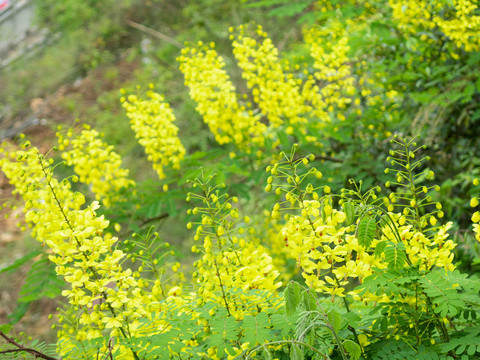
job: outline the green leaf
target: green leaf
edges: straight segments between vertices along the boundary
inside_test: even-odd
[[[12,325],[8,324],[1,324],[0,327],[0,331],[1,331],[6,334],[8,334],[10,331],[12,327]]]
[[[166,206],[167,212],[170,216],[175,217],[178,213],[174,199],[170,198],[172,197],[167,197],[166,200]]]
[[[346,215],[347,225],[351,225],[354,222],[355,210],[354,206],[350,200],[347,200],[349,201],[343,203],[342,206]]]
[[[420,278],[419,281],[425,293],[436,306],[435,313],[439,313],[442,317],[449,316],[456,316],[465,306],[465,302],[456,288],[453,287],[453,283],[448,280],[458,279],[461,281],[461,277],[456,276],[452,279],[448,279],[443,270],[436,271],[433,271]]]
[[[379,258],[382,255],[387,244],[387,241],[384,240],[377,243],[375,247],[374,254],[375,258]]]
[[[329,323],[333,328],[336,333],[337,333],[340,331],[342,322],[342,318],[340,314],[334,310],[330,310],[327,315]]]
[[[8,315],[8,319],[10,320],[10,324],[15,324],[19,322],[27,312],[29,308],[30,304],[30,302],[19,302],[14,310]]]
[[[359,358],[361,354],[361,349],[359,345],[351,340],[348,340],[348,339],[343,342],[343,346],[347,351],[353,359],[359,359]]]
[[[288,334],[292,329],[292,324],[287,317],[283,314],[272,314],[271,317],[271,322],[273,330],[277,330],[281,332],[281,336],[284,337],[288,335]]]
[[[343,313],[342,317],[346,322],[347,325],[354,327],[354,328],[358,326],[361,320],[361,318],[359,315],[352,312],[348,312],[344,314]]]
[[[298,306],[301,299],[301,288],[299,284],[293,281],[289,282],[286,288],[284,293],[285,307],[285,312],[288,316],[292,316],[295,312]]]
[[[212,346],[225,347],[229,341],[233,341],[237,339],[238,331],[238,325],[236,321],[233,317],[229,316],[222,317],[215,317],[212,323],[212,334],[213,334],[210,338],[210,342]]]
[[[263,349],[263,358],[267,360],[271,360],[272,358],[272,356],[270,352],[266,346],[263,346],[262,351]]]
[[[157,200],[145,206],[143,212],[144,212],[146,217],[149,218],[154,218],[158,216],[162,213],[164,212],[163,209],[163,201],[159,200]]]
[[[182,350],[185,346],[186,345],[182,342],[176,339],[173,339],[169,344],[169,348],[176,353],[180,354]]]
[[[403,268],[406,260],[405,245],[402,243],[398,243],[388,242],[388,243],[385,249],[385,257],[388,264],[388,269],[398,269]]]
[[[317,310],[318,306],[317,303],[317,299],[315,295],[311,289],[309,289],[303,293],[303,302],[307,311],[313,311]]]
[[[297,344],[293,343],[290,350],[290,359],[293,360],[303,360],[304,358],[303,350]]]
[[[16,310],[11,314],[10,318],[13,324],[21,319],[28,309],[29,303],[45,297],[52,298],[59,296],[64,287],[64,281],[56,274],[54,265],[48,258],[48,254],[42,254],[41,258],[33,264],[27,275],[24,283],[19,293],[18,306]]]
[[[475,90],[475,85],[472,83],[470,83],[464,88],[463,93],[463,94],[465,98],[463,101],[464,103],[468,101],[471,101],[473,94],[474,96]]]
[[[0,270],[0,273],[8,272],[13,271],[17,269],[24,264],[33,258],[42,253],[42,252],[38,250],[35,250],[31,252],[18,259],[17,259],[10,265]]]
[[[362,219],[358,225],[357,232],[357,237],[360,245],[364,247],[364,248],[368,248],[371,244],[375,235],[376,227],[376,220],[368,215],[365,215]]]
[[[251,346],[255,346],[258,343],[263,344],[269,337],[269,329],[270,325],[268,317],[265,312],[261,312],[255,316],[246,316],[243,321],[244,335],[244,341],[249,342]]]
[[[285,5],[269,11],[269,15],[276,17],[289,17],[294,16],[303,12],[309,6],[313,3],[313,0],[306,0],[295,3],[288,3]]]

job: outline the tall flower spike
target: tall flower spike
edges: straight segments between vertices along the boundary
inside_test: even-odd
[[[125,198],[118,192],[123,188],[128,188],[135,185],[134,181],[128,178],[129,170],[121,168],[121,157],[114,151],[114,147],[105,143],[102,139],[102,135],[87,125],[85,128],[77,137],[73,137],[72,130],[68,131],[65,138],[59,131],[57,134],[59,146],[71,148],[67,151],[62,152],[62,158],[66,161],[68,165],[73,167],[81,182],[89,185],[97,200],[101,200],[103,204],[107,207]]]
[[[259,107],[262,113],[269,121],[272,128],[280,127],[284,122],[297,126],[308,121],[305,116],[310,112],[311,108],[306,105],[300,93],[299,81],[294,78],[292,74],[288,74],[279,61],[277,48],[273,44],[271,40],[263,30],[261,26],[257,27],[254,37],[248,35],[249,26],[241,25],[236,29],[231,37],[233,41],[233,52],[242,71],[242,76],[247,82],[247,86],[252,90],[253,100]]]
[[[53,176],[49,175],[49,187],[45,183],[45,175],[39,163],[39,155],[37,149],[31,148],[24,150],[12,150],[2,149],[4,155],[0,160],[0,165],[1,169],[11,184],[16,188],[12,192],[21,196],[25,202],[24,212],[26,213],[26,219],[27,223],[32,229],[32,236],[44,244],[48,238],[50,232],[55,232],[61,229],[60,225],[63,218],[58,212],[50,212],[53,205],[51,198],[51,188],[55,189],[57,198],[65,204],[65,211],[78,211],[85,202],[85,199],[82,194],[72,192],[69,181],[59,182]],[[48,166],[47,161],[42,159],[43,163]]]
[[[26,213],[25,220],[34,227],[33,235],[49,247],[52,253],[49,257],[52,262],[56,264],[56,271],[70,286],[70,290],[64,290],[62,294],[69,298],[69,303],[80,308],[90,309],[82,314],[79,321],[84,327],[81,340],[102,337],[102,329],[110,329],[110,336],[120,336],[128,339],[139,325],[138,319],[146,315],[147,311],[141,296],[141,290],[130,269],[124,270],[119,262],[125,255],[122,251],[112,248],[118,239],[105,232],[109,222],[102,216],[95,215],[99,205],[96,201],[81,210],[85,200],[82,194],[71,192],[70,183],[66,180],[59,182],[54,178],[51,162],[38,152],[35,147],[25,151],[21,150],[8,152],[0,162],[3,171],[16,188],[15,192],[22,196],[25,202]],[[94,301],[103,300],[100,306],[94,308]]]
[[[197,215],[201,215],[201,221],[197,225],[195,240],[203,239],[203,243],[200,247],[194,246],[194,251],[203,253],[203,257],[194,264],[198,271],[193,276],[199,284],[198,297],[200,303],[213,302],[226,309],[228,314],[240,321],[246,314],[255,314],[264,306],[269,306],[273,304],[266,304],[264,299],[255,294],[248,294],[250,290],[265,290],[273,292],[282,285],[277,279],[279,273],[274,267],[271,258],[262,247],[241,235],[245,230],[236,224],[247,223],[251,220],[247,217],[240,218],[237,209],[231,204],[238,200],[221,192],[218,187],[209,185],[211,178],[206,180],[195,180],[194,186],[200,188],[199,193],[190,193],[189,197],[200,201],[203,204],[188,212]],[[188,228],[192,228],[193,224],[189,223]],[[280,300],[275,295],[274,301]],[[244,291],[238,292],[239,288]]]
[[[208,46],[200,42],[197,47],[187,47],[182,50],[182,54],[177,60],[180,64],[180,69],[185,78],[185,84],[190,90],[190,96],[197,103],[196,110],[203,116],[204,122],[208,125],[216,140],[220,144],[233,143],[241,148],[247,149],[252,145],[263,145],[266,126],[260,122],[260,116],[255,114],[245,105],[241,104],[236,94],[234,86],[224,68],[225,62],[214,49],[213,43]]]
[[[431,196],[428,193],[433,190],[437,191],[441,190],[438,185],[426,186],[418,184],[421,179],[433,179],[434,175],[433,171],[425,169],[421,170],[423,163],[429,160],[428,156],[420,158],[421,150],[426,148],[426,146],[417,146],[415,139],[407,140],[395,136],[390,142],[399,148],[395,150],[390,150],[387,160],[392,167],[385,171],[394,175],[395,180],[386,182],[387,187],[394,185],[397,189],[389,195],[389,201],[388,210],[401,209],[404,214],[404,218],[418,230],[428,230],[429,227],[434,228],[438,218],[443,218],[443,213],[441,203],[434,203]],[[426,213],[427,209],[435,204],[435,209],[430,212]]]
[[[310,47],[310,53],[314,60],[314,65],[315,71],[313,75],[315,80],[325,84],[318,90],[324,102],[319,100],[317,96],[313,96],[308,93],[306,93],[311,99],[314,105],[324,106],[324,110],[329,112],[336,108],[343,109],[352,102],[352,97],[355,93],[355,82],[347,55],[349,49],[348,40],[344,27],[340,23],[332,22],[331,26],[323,28],[317,27],[313,27],[306,31],[304,37],[306,42]]]
[[[478,211],[479,201],[477,197],[475,197],[471,199],[470,204],[471,207],[476,210],[472,216],[471,221],[472,219],[473,226],[473,230],[475,234],[475,238],[480,242],[480,211]],[[477,178],[473,180],[473,185],[477,187],[480,183],[480,182],[478,178]]]
[[[139,142],[145,149],[149,161],[152,161],[153,167],[161,180],[166,177],[163,167],[170,166],[175,169],[180,169],[180,161],[184,158],[186,151],[177,135],[179,129],[173,124],[175,117],[168,103],[164,102],[164,97],[151,90],[146,93],[147,99],[141,99],[134,95],[130,95],[122,99],[122,103],[130,120],[131,126],[134,131]]]

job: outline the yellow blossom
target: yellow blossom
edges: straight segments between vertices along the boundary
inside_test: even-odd
[[[179,129],[173,124],[175,117],[168,103],[164,102],[164,97],[149,89],[146,94],[147,99],[141,99],[134,95],[129,95],[123,105],[130,120],[131,126],[134,131],[139,142],[144,148],[149,160],[153,162],[153,167],[161,180],[166,177],[164,170],[164,166],[169,166],[175,169],[180,169],[180,161],[184,158],[186,151],[177,135]]]
[[[253,115],[247,105],[240,103],[234,87],[228,75],[224,69],[225,63],[213,48],[206,45],[197,47],[187,47],[182,50],[182,55],[177,59],[180,64],[180,68],[185,78],[185,84],[190,90],[190,96],[197,104],[196,110],[202,115],[205,122],[215,136],[216,141],[220,144],[233,143],[242,148],[248,148],[253,144],[263,145],[264,139],[265,125],[261,123],[259,115]]]
[[[91,186],[91,190],[95,195],[97,200],[102,200],[103,204],[108,207],[117,202],[122,201],[123,197],[118,192],[123,188],[128,188],[135,185],[133,180],[128,179],[129,170],[121,168],[121,157],[113,150],[113,146],[109,145],[102,141],[102,136],[96,130],[85,128],[76,138],[65,139],[61,133],[57,132],[59,144],[63,144],[69,139],[67,146],[72,148],[67,151],[62,152],[62,158],[66,161],[68,166],[73,166],[75,172],[79,177],[80,181]],[[70,137],[73,132],[69,131]]]

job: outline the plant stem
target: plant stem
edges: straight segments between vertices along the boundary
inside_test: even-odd
[[[323,359],[330,359],[328,356],[322,353],[318,350],[314,348],[310,345],[304,342],[299,341],[295,340],[280,340],[278,341],[274,341],[265,343],[254,348],[248,353],[246,355],[245,360],[249,359],[251,354],[257,352],[260,348],[271,345],[289,344],[295,344],[307,347],[310,350],[321,356],[322,356]]]

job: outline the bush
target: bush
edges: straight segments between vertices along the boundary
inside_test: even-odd
[[[478,355],[478,319],[480,280],[458,270],[453,251],[457,245],[448,232],[453,222],[441,223],[446,214],[438,195],[442,188],[434,184],[435,174],[426,164],[433,160],[418,139],[392,133],[417,106],[412,103],[412,88],[422,85],[411,65],[419,51],[425,63],[449,66],[459,51],[468,60],[478,48],[475,37],[455,21],[461,16],[448,4],[442,5],[449,18],[428,5],[403,4],[409,12],[423,11],[406,18],[393,0],[387,10],[376,3],[341,7],[325,3],[325,14],[317,25],[305,30],[305,43],[297,47],[307,58],[281,62],[279,53],[262,27],[250,24],[230,29],[233,52],[250,93],[242,95],[237,91],[214,44],[199,42],[184,48],[178,60],[192,99],[219,146],[204,152],[188,153],[174,124],[176,118],[166,100],[152,89],[134,92],[123,90],[122,102],[134,132],[160,180],[147,182],[133,181],[115,151],[98,132],[87,127],[80,131],[58,129],[58,146],[45,156],[27,142],[22,149],[6,144],[0,167],[25,202],[25,222],[32,230],[32,236],[48,247],[47,255],[66,284],[62,294],[69,302],[59,310],[57,353],[67,359],[103,357],[144,359],[159,358],[310,358],[337,359],[428,358],[451,359]],[[172,224],[187,209],[187,229],[194,229],[191,255],[181,264],[171,258],[174,254],[150,225],[164,220]],[[55,177],[55,169],[65,162],[73,174],[61,180]],[[470,215],[473,226],[472,236],[479,238],[480,211]],[[459,38],[448,30],[455,24],[466,32]],[[64,161],[56,162],[51,155],[57,150]],[[478,200],[473,196],[469,206],[478,208]],[[365,26],[353,21],[367,16]],[[471,175],[471,188],[480,182]],[[435,46],[437,40],[445,44],[439,51]],[[387,155],[388,168],[379,159]],[[469,17],[477,16],[474,10],[466,10]],[[435,37],[429,37],[433,21]],[[380,60],[367,62],[369,55]]]

